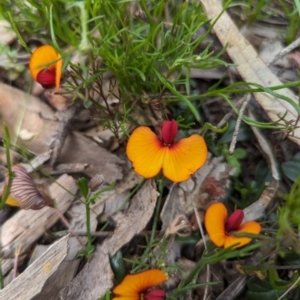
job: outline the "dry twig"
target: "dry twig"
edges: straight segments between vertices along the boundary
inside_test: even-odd
[[[229,149],[229,154],[233,154],[237,140],[237,135],[238,137],[239,130],[243,115],[247,105],[249,102],[251,98],[250,94],[246,94],[243,98],[243,103],[240,109],[236,123],[235,130],[234,129],[232,140]]]
[[[300,43],[300,38],[299,38],[292,43],[283,49],[276,55],[275,55],[273,59],[269,61],[268,66],[272,64],[276,61],[280,59],[298,47],[299,47]]]

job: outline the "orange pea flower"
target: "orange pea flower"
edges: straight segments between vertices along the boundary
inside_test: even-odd
[[[161,300],[165,299],[166,294],[164,290],[160,289],[150,289],[166,281],[167,277],[165,273],[158,269],[152,269],[146,271],[134,274],[127,275],[120,284],[113,289],[113,293],[118,295],[111,300]]]
[[[52,46],[48,45],[44,45],[39,47],[32,53],[29,64],[29,68],[32,76],[34,80],[41,84],[45,89],[49,89],[55,87],[58,91],[60,83],[62,74],[62,65],[63,61],[60,55]]]
[[[184,138],[176,142],[174,142],[178,129],[178,125],[176,121],[163,121],[161,139],[147,127],[141,126],[134,130],[128,141],[126,152],[129,159],[133,164],[134,169],[136,173],[145,178],[150,178],[156,176],[162,169],[164,176],[174,182],[180,182],[188,180],[192,174],[196,172],[199,168],[203,166],[206,161],[208,153],[206,143],[202,136],[194,134],[187,138]]]
[[[209,206],[206,212],[205,217],[205,226],[208,234],[212,242],[218,247],[222,247],[227,248],[235,244],[238,244],[232,248],[236,249],[243,246],[249,243],[252,239],[248,237],[238,237],[233,235],[232,232],[241,233],[241,232],[246,233],[256,234],[260,233],[261,229],[260,224],[254,221],[247,222],[241,225],[244,217],[244,214],[242,210],[237,210],[227,218],[228,213],[226,208],[224,204],[220,202],[216,202]]]

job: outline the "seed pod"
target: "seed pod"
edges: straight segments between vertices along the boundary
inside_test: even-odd
[[[31,177],[27,172],[25,168],[20,165],[12,166],[12,170],[15,174],[12,184],[9,197],[6,202],[7,205],[20,207],[21,208],[27,210],[29,209],[38,210],[46,206],[51,206],[52,202],[53,202],[51,198],[43,191],[40,192]],[[4,190],[8,187],[8,178],[6,175],[6,182]]]

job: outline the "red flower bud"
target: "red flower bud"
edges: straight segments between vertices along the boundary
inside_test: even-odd
[[[145,296],[145,300],[164,300],[166,296],[166,294],[164,290],[159,289],[155,289],[153,290],[147,291],[144,296]]]
[[[243,210],[239,209],[235,211],[229,216],[229,217],[225,225],[225,229],[227,233],[233,231],[238,230],[244,218],[244,214]]]
[[[170,145],[173,143],[178,131],[178,126],[177,122],[173,119],[170,121],[164,121],[162,127],[162,140],[164,144]]]
[[[55,87],[55,80],[56,76],[55,71],[51,70],[41,70],[37,75],[36,81],[42,85],[44,89],[50,89],[54,87]]]

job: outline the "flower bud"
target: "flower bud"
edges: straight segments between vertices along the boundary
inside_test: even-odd
[[[227,233],[233,231],[238,230],[244,218],[244,214],[243,210],[239,209],[235,211],[229,216],[229,217],[225,225],[225,229]]]
[[[166,294],[164,290],[160,289],[156,289],[148,291],[147,291],[144,296],[144,299],[147,300],[164,300],[166,296]]]
[[[56,77],[55,71],[51,70],[41,70],[37,75],[36,81],[42,85],[44,89],[50,89],[54,87],[55,87],[55,83]]]
[[[162,139],[163,143],[167,145],[171,145],[174,141],[176,137],[178,130],[178,126],[177,122],[173,119],[170,121],[164,121],[162,127]]]

